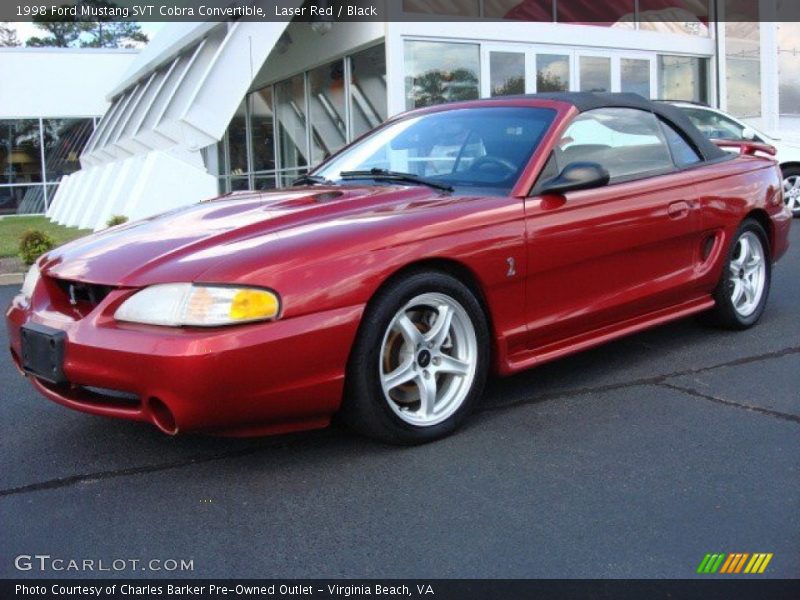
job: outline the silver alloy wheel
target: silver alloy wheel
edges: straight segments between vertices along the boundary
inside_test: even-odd
[[[468,314],[461,304],[451,297],[441,293],[427,293],[415,297],[396,313],[383,337],[380,354],[380,380],[385,399],[395,414],[411,425],[429,427],[445,421],[460,408],[470,391],[475,376],[478,358],[477,333]]]
[[[763,296],[766,282],[766,260],[763,245],[758,235],[751,231],[746,231],[737,240],[733,258],[729,264],[730,280],[732,284],[731,299],[734,308],[741,317],[749,317],[755,312]]]
[[[784,197],[786,205],[792,212],[794,214],[800,213],[800,176],[795,175],[784,178]]]

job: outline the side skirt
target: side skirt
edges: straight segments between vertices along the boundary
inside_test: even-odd
[[[510,357],[501,367],[500,375],[507,375],[561,358],[565,356],[595,347],[625,336],[708,310],[716,304],[711,296],[704,296],[694,300],[601,328],[534,349],[518,353]]]

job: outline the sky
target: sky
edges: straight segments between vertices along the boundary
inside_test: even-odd
[[[16,28],[18,38],[24,46],[26,40],[31,37],[44,35],[45,33],[30,22],[10,22],[9,25]],[[150,39],[166,24],[162,22],[141,22],[140,25],[143,32],[147,34]]]

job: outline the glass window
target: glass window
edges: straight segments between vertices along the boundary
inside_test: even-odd
[[[632,59],[622,58],[620,63],[621,89],[622,92],[636,93],[646,98],[650,98],[650,61],[639,59]]]
[[[305,93],[304,75],[300,75],[276,84],[275,89],[277,105],[278,133],[281,160],[280,169],[304,167],[308,164],[308,157],[306,134]]]
[[[243,101],[239,106],[229,125],[228,130],[229,172],[234,175],[239,175],[248,172],[247,147],[247,137],[246,114],[245,102]]]
[[[479,0],[403,0],[403,12],[468,17],[478,17],[480,14]]]
[[[726,59],[727,110],[737,117],[757,117],[761,115],[761,74],[760,25],[758,21],[758,3],[750,3],[744,4],[739,0],[734,8],[732,1],[728,0],[725,9],[741,9],[731,13],[726,12],[726,18],[744,19],[751,18],[756,22],[738,21],[725,23],[726,43]]]
[[[494,19],[519,20],[533,22],[552,22],[555,20],[553,0],[484,0],[484,17]]]
[[[705,136],[711,139],[736,140],[743,139],[744,126],[741,124],[721,114],[714,111],[701,108],[680,106],[680,108],[689,118],[695,126]]]
[[[536,56],[537,72],[537,93],[570,91],[570,59],[568,55],[558,55],[540,54]]]
[[[525,54],[514,52],[490,52],[490,90],[491,96],[501,96],[525,93]]]
[[[623,179],[671,170],[674,165],[657,119],[652,113],[634,109],[616,108],[603,108],[582,113],[573,120],[557,145],[556,156],[560,172],[569,163],[586,161],[599,163],[608,170],[613,180]]]
[[[18,120],[0,120],[0,184],[12,184],[37,183],[42,181],[41,148],[39,119],[20,119]]]
[[[242,191],[249,190],[249,181],[248,177],[230,177],[230,187],[231,191]]]
[[[641,30],[654,31],[666,33],[707,37],[710,35],[709,22],[711,0],[639,0],[638,22]]]
[[[274,124],[272,87],[267,87],[257,91],[250,96],[251,108],[252,156],[253,161],[252,170],[257,171],[272,170],[276,169],[275,152]]]
[[[490,193],[508,193],[554,118],[555,112],[551,109],[494,107],[465,109],[441,112],[403,119],[378,130],[356,143],[315,174],[339,181],[342,171],[361,171],[376,168],[409,173],[433,179],[457,187],[481,188]]]
[[[254,190],[270,190],[276,188],[276,179],[274,175],[256,175],[254,179]]]
[[[800,115],[800,22],[780,22],[778,26],[779,109],[780,115]],[[781,4],[779,4],[777,14],[781,14]]]
[[[687,142],[682,135],[669,124],[662,120],[661,123],[662,130],[671,151],[674,162],[680,169],[701,162],[701,158],[697,151]]]
[[[45,172],[48,182],[58,182],[64,176],[75,172],[81,169],[79,158],[94,129],[93,119],[43,119],[43,126],[45,165]]]
[[[347,142],[345,103],[344,61],[340,60],[311,70],[308,75],[309,89],[310,121],[312,138],[311,159],[313,164],[317,164],[327,158]]]
[[[557,2],[557,22],[562,23],[580,24],[623,28],[628,29],[634,29],[635,13],[635,0],[616,0],[612,3],[606,2],[581,2],[568,0]]]
[[[351,97],[352,137],[355,138],[376,127],[388,117],[387,96],[386,67],[385,45],[379,45],[360,52],[351,57]]]
[[[479,95],[479,80],[480,64],[479,45],[471,44],[407,41],[405,45],[405,79],[406,107],[410,109],[456,101],[477,99]]]
[[[580,91],[593,92],[609,92],[611,89],[611,60],[607,57],[600,57],[582,56],[579,58],[580,64]]]
[[[666,100],[680,100],[698,102],[706,102],[708,90],[707,60],[694,57],[659,55],[658,60],[659,84],[659,98]]]

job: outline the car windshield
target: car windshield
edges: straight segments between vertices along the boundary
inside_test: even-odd
[[[554,118],[555,110],[530,107],[481,107],[459,109],[413,116],[391,123],[366,136],[313,172],[315,176],[338,182],[359,179],[400,182],[404,184],[427,185],[497,194],[506,194],[511,190]]]

